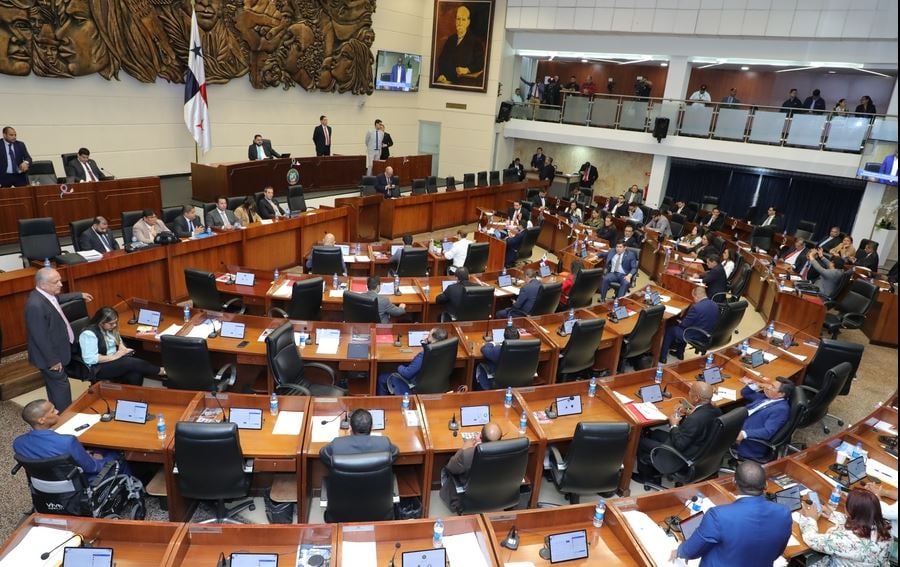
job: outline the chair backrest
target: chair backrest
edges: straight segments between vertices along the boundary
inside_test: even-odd
[[[572,332],[568,342],[561,352],[558,366],[560,375],[566,375],[582,371],[591,367],[594,363],[596,352],[601,342],[606,320],[598,318],[577,320],[573,326]]]
[[[720,306],[720,310],[719,317],[714,327],[710,333],[711,337],[708,349],[717,349],[726,345],[731,342],[734,333],[741,321],[748,306],[746,299],[738,301],[725,303]]]
[[[840,278],[831,299],[835,299],[841,297],[846,289],[849,287],[853,275],[852,271],[848,270],[841,274]]]
[[[174,459],[178,469],[177,482],[183,496],[187,498],[210,500],[239,498],[247,495],[249,488],[249,475],[244,472],[244,459],[240,444],[238,427],[235,423],[206,423],[183,421],[175,424],[174,447]]]
[[[477,186],[479,187],[488,186],[488,171],[481,171],[477,173]]]
[[[427,193],[437,193],[437,176],[428,176],[426,179],[426,187]]]
[[[475,187],[475,173],[465,173],[463,179],[463,188],[466,189]]]
[[[28,478],[28,482],[34,508],[36,513],[81,516],[92,516],[90,500],[87,494],[87,480],[72,456],[66,454],[44,459],[30,459],[15,454],[15,459],[25,471]]]
[[[365,175],[367,176],[362,176],[361,181],[361,185],[365,187],[369,186],[374,187],[376,183],[376,176],[371,176]]]
[[[77,158],[77,153],[65,153],[61,154],[61,159],[63,166],[64,172],[68,167],[70,161]]]
[[[420,277],[425,276],[428,268],[428,249],[419,247],[405,246],[402,251],[397,269],[397,274],[401,277]]]
[[[60,303],[60,307],[64,315],[71,325],[82,324],[90,319],[85,300],[80,297],[79,298],[73,299]]]
[[[750,246],[754,248],[759,248],[767,251],[772,247],[774,231],[770,226],[758,226],[753,229],[750,240]]]
[[[123,244],[127,245],[132,243],[133,229],[134,224],[142,219],[143,213],[141,210],[134,210],[132,211],[123,211],[121,214],[121,231],[123,239]]]
[[[479,274],[484,272],[487,266],[489,250],[489,243],[485,242],[472,242],[467,249],[467,253],[464,265],[468,270],[470,274]]]
[[[558,306],[562,291],[562,281],[550,282],[541,284],[529,315],[534,316],[547,315],[555,312]]]
[[[518,504],[521,484],[525,475],[528,461],[529,441],[526,436],[511,439],[482,443],[476,447],[468,479],[468,483],[460,501],[462,513],[478,513],[484,511],[508,509]]]
[[[539,360],[541,343],[540,339],[519,339],[517,340],[505,340],[502,346],[494,377],[494,387],[499,388],[527,386],[533,384]]]
[[[389,520],[394,519],[393,504],[393,474],[391,453],[387,451],[333,455],[331,467],[325,479],[328,498],[325,516],[326,522],[355,522]]]
[[[672,234],[671,238],[676,239],[680,238],[683,232],[684,224],[673,220],[670,220],[670,229]],[[680,214],[676,216],[681,216]]]
[[[304,212],[308,209],[305,198],[304,190],[302,185],[292,185],[288,187],[288,207],[290,211]]]
[[[744,256],[733,251],[735,249],[731,249],[733,253],[732,255],[734,259],[734,267],[732,273],[729,278],[728,284],[729,288],[733,290],[735,284],[738,280],[740,274],[745,263]]]
[[[445,190],[448,191],[452,191],[456,190],[455,177],[453,176],[447,176],[445,179]]]
[[[172,226],[171,225],[177,218],[182,212],[182,206],[172,206],[170,207],[165,207],[161,209],[161,218],[164,224],[166,224],[171,230]],[[243,199],[244,198],[240,198],[242,203]],[[200,222],[206,222],[204,220]],[[230,208],[230,201],[229,206]]]
[[[603,493],[615,491],[618,487],[625,455],[628,445],[631,428],[628,423],[579,422],[576,427],[574,435],[566,455],[566,468],[559,487],[561,492],[588,493]]]
[[[493,310],[494,292],[494,288],[489,286],[467,285],[464,290],[462,301],[456,313],[453,313],[457,321],[470,321],[485,320],[489,318]]]
[[[216,287],[215,275],[211,272],[204,271],[191,268],[184,268],[184,275],[188,294],[195,308],[216,311],[224,311],[221,295]]]
[[[271,370],[275,385],[304,383],[303,374],[304,366],[303,361],[299,354],[294,342],[293,327],[290,322],[286,322],[271,332],[265,339],[267,364]]]
[[[711,244],[715,247],[719,254],[721,254],[725,248],[726,244],[725,240],[719,236],[713,236],[711,240]]]
[[[227,199],[227,210],[235,211],[238,207],[242,205],[246,197],[247,196],[228,196]]]
[[[411,195],[423,195],[427,193],[426,179],[414,179],[412,183]]]
[[[863,238],[859,242],[857,250],[863,250],[867,244],[872,244],[876,253],[878,249],[879,243],[880,242],[876,241]]]
[[[93,224],[93,218],[88,218],[86,219],[81,219],[70,222],[69,224],[73,247],[76,252],[82,251],[80,244],[80,238],[83,232],[89,229]]]
[[[677,213],[673,213],[670,218],[670,226],[673,222],[683,226],[688,220],[684,214]],[[674,228],[673,231],[674,234]]]
[[[343,274],[344,270],[343,265],[342,253],[340,248],[336,246],[314,246],[312,249],[312,267],[310,273],[315,274],[323,275]]]
[[[837,310],[842,313],[852,313],[866,315],[875,301],[878,293],[878,287],[871,282],[861,279],[854,279],[850,282],[848,291],[842,298],[837,306]]]
[[[790,405],[788,420],[784,423],[780,429],[776,431],[768,441],[771,444],[777,448],[772,458],[777,458],[783,455],[785,449],[790,442],[794,432],[807,411],[808,399],[806,391],[802,388],[794,388],[791,398],[789,401]]]
[[[30,184],[36,184],[44,185],[48,184],[52,185],[57,183],[57,177],[52,160],[35,160],[30,165],[27,173],[27,177]]]
[[[541,226],[535,226],[530,228],[525,228],[525,236],[524,236],[517,253],[517,260],[526,260],[530,259],[533,253],[534,246],[536,245],[538,238],[541,232]]]
[[[217,208],[216,202],[207,202],[202,204],[204,222],[207,215],[215,209]]]
[[[499,170],[489,171],[489,184],[493,186],[500,185],[500,174]]]
[[[808,403],[807,410],[798,427],[802,428],[818,422],[826,415],[831,404],[844,387],[853,370],[852,364],[848,362],[841,362],[825,372],[819,388],[816,389]]]
[[[604,275],[604,268],[594,268],[592,269],[583,269],[576,275],[575,280],[569,294],[568,303],[568,307],[576,309],[590,306],[594,295],[599,287]]]
[[[380,323],[380,318],[378,308],[377,298],[347,290],[343,296],[343,321],[350,323],[354,322],[359,323]]]
[[[717,207],[719,202],[719,198],[715,196],[705,195],[702,200],[702,210],[707,211],[712,211],[712,209]]]
[[[165,384],[169,389],[209,391],[213,390],[215,373],[212,366],[205,338],[165,335],[160,337],[160,343],[162,364],[166,371],[167,377]]]
[[[319,277],[295,281],[292,286],[291,300],[287,307],[288,318],[296,320],[311,321],[319,320],[322,301],[323,279]]]
[[[360,196],[364,197],[376,194],[376,190],[374,186],[364,185],[360,185]]]
[[[507,168],[509,169],[504,169],[502,175],[503,183],[510,183],[518,181],[518,171],[514,168]]]
[[[458,346],[458,337],[451,337],[444,340],[424,345],[424,353],[422,370],[416,380],[415,392],[419,394],[436,393],[444,393],[450,389],[450,376],[454,367]]]
[[[34,260],[53,259],[61,254],[59,239],[56,233],[54,222],[51,217],[40,217],[36,218],[18,219],[19,243],[24,265],[27,267],[30,261]]]
[[[732,410],[717,418],[710,430],[710,434],[705,445],[693,461],[693,465],[686,473],[678,474],[675,476],[689,482],[701,481],[718,473],[723,458],[735,442],[748,415],[748,411],[744,406]]]
[[[665,306],[661,304],[644,308],[639,312],[637,321],[631,333],[624,338],[623,357],[628,358],[641,355],[650,351],[653,344],[653,338],[655,334],[660,327],[665,310]]]
[[[740,271],[731,285],[731,292],[733,297],[742,297],[746,289],[753,267],[746,263],[739,267]]]
[[[825,373],[832,368],[842,362],[849,362],[852,368],[847,383],[841,393],[849,389],[849,384],[856,376],[864,351],[864,344],[854,343],[832,339],[822,338],[814,356],[807,368],[803,384],[819,390],[823,387]]]

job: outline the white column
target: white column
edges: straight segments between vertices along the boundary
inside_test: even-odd
[[[898,81],[895,79],[895,83],[887,109],[885,113],[890,115],[894,115],[898,114]]]
[[[670,58],[667,72],[665,89],[662,95],[665,98],[683,99],[687,97],[687,87],[690,74],[690,65],[687,57],[681,56],[674,56]],[[657,93],[652,96],[659,96]]]
[[[657,208],[661,203],[664,196],[669,177],[670,167],[670,157],[659,155],[654,155],[653,158],[647,195],[645,201],[647,205],[652,208]]]
[[[866,186],[851,233],[855,245],[862,239],[870,239],[875,225],[877,221],[877,213],[882,201],[886,187],[885,185],[877,183],[869,182]]]
[[[672,56],[669,61],[665,88],[662,94],[663,98],[678,99],[683,99],[687,96],[686,92],[690,71],[690,65],[686,56]],[[663,199],[668,181],[670,169],[670,158],[662,155],[654,155],[651,170],[650,178],[645,203],[651,207],[658,207]],[[654,97],[659,95],[654,93]]]

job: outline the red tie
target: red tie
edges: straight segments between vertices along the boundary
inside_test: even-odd
[[[589,170],[586,169],[584,172],[583,179],[583,181],[587,182],[589,178]]]

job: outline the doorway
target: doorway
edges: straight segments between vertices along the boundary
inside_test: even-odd
[[[432,166],[431,175],[437,176],[438,170],[440,147],[441,124],[437,122],[421,121],[419,123],[418,154],[428,154],[432,155]]]

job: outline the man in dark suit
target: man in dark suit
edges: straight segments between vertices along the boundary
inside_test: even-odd
[[[285,213],[284,209],[274,200],[274,190],[272,186],[265,187],[263,197],[257,202],[257,211],[262,219],[275,219],[283,217]]]
[[[620,240],[616,243],[615,248],[608,253],[606,260],[606,264],[607,272],[603,278],[600,289],[601,301],[605,301],[608,290],[612,282],[619,282],[619,287],[615,297],[621,297],[627,294],[637,275],[638,267],[638,258],[631,251],[626,248],[625,242]]]
[[[548,157],[544,166],[540,173],[539,178],[541,180],[547,180],[552,182],[555,178],[556,169],[552,157]]]
[[[610,208],[610,214],[615,217],[628,217],[629,207],[625,200],[625,196],[621,195],[616,198],[615,204]]]
[[[532,208],[535,210],[547,208],[548,204],[547,197],[547,192],[546,188],[541,188],[538,194],[534,195],[531,200],[532,204]]]
[[[402,246],[392,253],[390,260],[390,271],[391,275],[396,272],[399,267],[404,248],[413,246],[413,236],[408,234],[402,236],[401,240],[402,242]]]
[[[604,223],[602,228],[596,230],[596,234],[598,238],[604,240],[609,244],[615,243],[617,240],[617,230],[611,215],[604,216]]]
[[[109,231],[107,218],[100,216],[94,218],[92,226],[83,232],[79,238],[79,245],[82,250],[94,250],[102,254],[119,248],[117,241]]]
[[[383,172],[375,177],[375,188],[377,192],[383,194],[385,199],[391,198],[395,191],[396,187],[393,182],[393,169],[391,166],[387,166]]]
[[[538,147],[535,154],[531,157],[530,167],[539,172],[542,172],[546,162],[546,157],[544,153],[542,147]]]
[[[367,280],[367,291],[361,295],[376,299],[380,322],[384,324],[390,324],[392,317],[399,317],[405,315],[406,303],[401,303],[395,306],[387,296],[378,293],[381,285],[381,278],[378,276],[370,276]]]
[[[625,194],[625,199],[627,204],[634,204],[639,205],[643,204],[643,194],[637,185],[633,184]]]
[[[709,217],[700,224],[709,231],[720,231],[724,225],[725,219],[718,208],[713,208]]]
[[[197,219],[197,214],[193,205],[187,204],[182,206],[182,211],[180,215],[172,221],[172,231],[180,238],[189,238],[196,234],[203,232],[205,228],[203,224]]]
[[[597,168],[588,161],[583,164],[579,170],[580,178],[579,186],[585,188],[591,188],[599,176]]]
[[[683,361],[686,344],[685,330],[689,328],[698,328],[710,333],[719,319],[719,305],[708,298],[705,288],[697,286],[692,289],[693,304],[687,310],[683,318],[675,320],[675,324],[668,326],[665,333],[660,353],[659,362],[666,364],[668,353],[677,358]]]
[[[714,420],[722,415],[721,409],[711,403],[715,388],[705,382],[691,382],[687,399],[694,408],[688,413],[680,404],[676,406],[675,411],[668,419],[670,428],[666,431],[661,429],[655,429],[640,439],[638,451],[638,474],[641,482],[652,480],[658,483],[660,476],[650,461],[650,455],[653,449],[661,445],[671,446],[689,459],[695,459],[709,436]]]
[[[392,461],[396,459],[399,453],[398,448],[384,435],[371,436],[373,421],[371,414],[366,410],[361,408],[353,411],[349,417],[351,434],[337,437],[320,449],[319,453],[322,464],[331,469],[334,455],[351,455],[376,452],[389,452],[392,456]]]
[[[836,226],[831,228],[828,236],[818,243],[816,247],[825,250],[830,250],[842,242],[842,238],[841,231],[839,227]]]
[[[706,258],[706,265],[708,269],[706,273],[702,276],[702,282],[706,287],[707,294],[710,298],[714,298],[717,294],[726,292],[727,282],[727,277],[723,267],[720,262],[720,258],[718,254],[709,254]]]
[[[383,136],[382,147],[380,156],[379,160],[387,160],[390,156],[390,149],[393,145],[393,141],[390,133],[383,132]]]
[[[314,130],[312,138],[316,148],[316,156],[331,156],[331,145],[332,129],[328,124],[328,118],[324,115],[320,115],[320,124]]]
[[[477,365],[475,379],[478,386],[483,390],[488,390],[495,389],[493,379],[502,349],[502,343],[496,343],[492,340],[481,346],[481,352],[484,359],[483,363]],[[504,328],[504,340],[520,340],[520,332],[513,326],[508,326]]]
[[[729,567],[738,565],[771,566],[783,553],[791,536],[792,524],[791,511],[785,506],[768,500],[765,495],[767,475],[762,466],[752,461],[747,461],[740,464],[736,470],[735,481],[740,496],[731,504],[713,507],[707,511],[693,535],[673,552],[671,559],[682,558],[686,560],[699,558],[705,567]]]
[[[406,382],[414,386],[417,379],[423,368],[424,356],[424,346],[445,340],[449,337],[445,328],[435,327],[430,330],[429,334],[422,344],[423,350],[419,351],[408,365],[399,365],[396,373],[384,373],[377,377],[376,395],[388,395],[392,393],[398,395],[411,392]]]
[[[519,250],[527,233],[525,228],[526,220],[520,217],[519,222],[518,229],[516,233],[506,238],[505,267],[513,267],[516,263]]]
[[[687,212],[686,202],[682,200],[676,200],[675,205],[671,212],[673,214],[678,214],[682,215],[687,216]]]
[[[48,399],[59,410],[65,410],[72,402],[72,396],[65,366],[71,361],[72,345],[76,338],[72,329],[59,304],[81,298],[88,302],[94,299],[89,293],[61,293],[62,285],[60,273],[52,268],[42,268],[35,274],[35,288],[26,300],[25,311],[28,359],[30,363],[39,369],[44,378]]]
[[[510,164],[507,169],[514,169],[516,173],[516,177],[518,181],[524,181],[526,174],[524,168],[521,162],[520,158],[516,157]]]
[[[90,158],[90,151],[86,148],[82,147],[78,151],[75,159],[71,159],[66,165],[66,173],[67,177],[74,178],[75,182],[88,182],[101,181],[110,178],[103,173],[94,160]]]
[[[793,272],[799,274],[803,269],[807,262],[807,250],[804,238],[796,237],[793,246],[786,246],[779,250],[778,258],[791,266]]]
[[[248,160],[254,160],[280,158],[282,155],[273,149],[270,141],[263,139],[262,135],[256,134],[254,137],[253,143],[248,147]]]
[[[520,289],[518,297],[511,308],[498,311],[496,317],[501,319],[505,319],[509,316],[521,316],[530,314],[538,294],[541,284],[538,274],[530,268],[525,270],[524,277],[527,283]]]
[[[641,249],[642,238],[640,233],[635,231],[634,227],[629,224],[624,227],[623,231],[622,240],[626,248],[634,248]]]
[[[468,475],[472,466],[477,444],[498,441],[502,439],[502,430],[498,424],[492,421],[483,426],[479,439],[470,439],[464,440],[463,445],[451,458],[441,472],[441,484],[440,495],[447,507],[456,512],[461,513],[460,501],[461,499],[455,488],[455,484],[465,485],[468,480]]]
[[[450,285],[437,296],[435,301],[437,305],[446,305],[446,311],[454,320],[463,301],[465,286],[474,285],[470,283],[468,268],[461,267],[456,270],[455,274],[458,280]]]
[[[858,251],[856,257],[854,265],[860,267],[868,268],[869,270],[876,271],[879,265],[879,258],[875,248],[875,244],[871,241],[867,241],[863,251]]]
[[[24,143],[17,140],[16,130],[9,125],[2,129],[3,141],[0,156],[0,187],[28,186],[27,173],[31,164],[32,159]]]
[[[790,403],[795,387],[794,383],[782,377],[778,377],[775,382],[768,382],[762,385],[746,377],[741,379],[745,386],[741,391],[741,395],[747,402],[748,416],[736,440],[738,444],[737,453],[743,459],[759,459],[765,456],[768,451],[765,445],[751,441],[743,442],[748,439],[761,441],[766,443],[788,422],[790,411]]]
[[[783,216],[778,214],[774,206],[770,206],[767,210],[767,216],[763,218],[759,225],[764,227],[767,226],[771,227],[775,233],[779,233],[783,231],[784,221]]]

